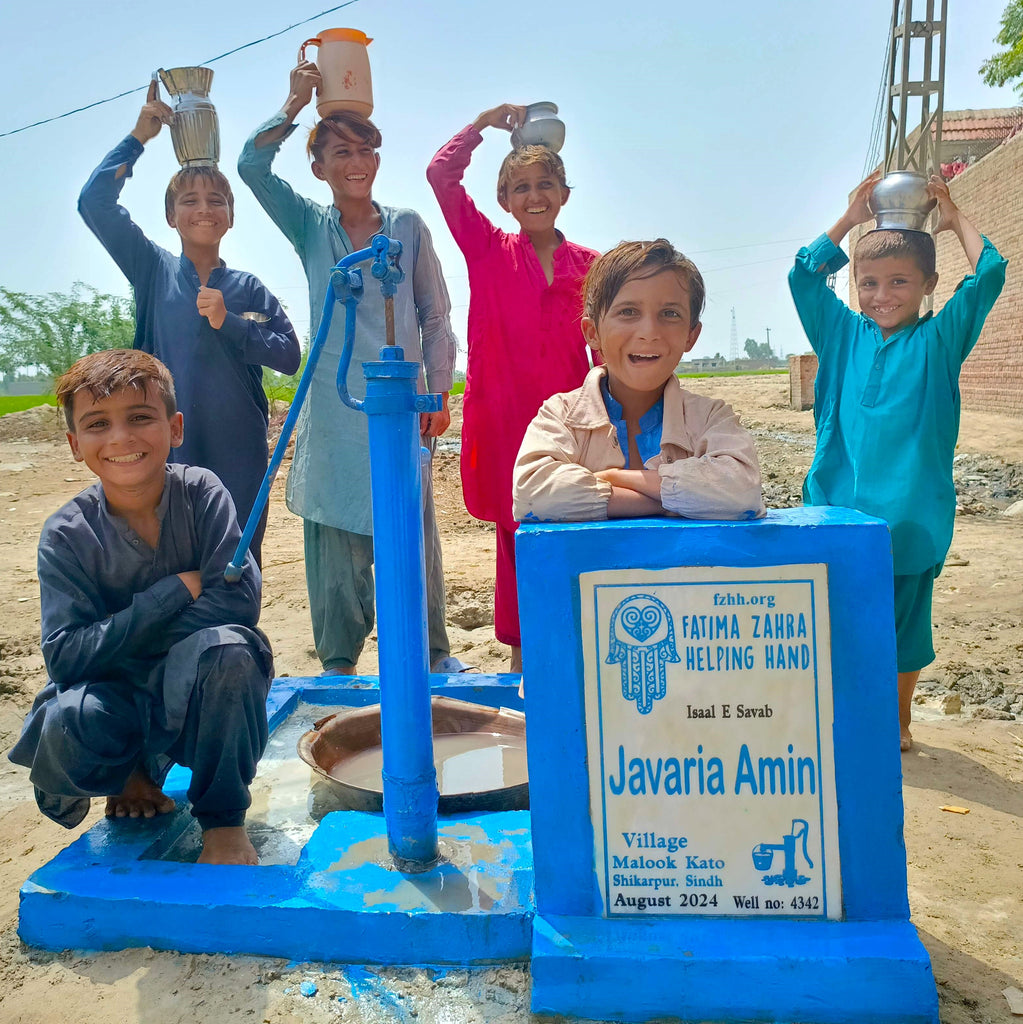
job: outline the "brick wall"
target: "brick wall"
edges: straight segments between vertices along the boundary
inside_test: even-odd
[[[960,379],[963,408],[979,411],[999,412],[1023,418],[1023,133],[997,148],[949,182],[951,197],[983,234],[987,235],[1009,262],[1004,290],[989,316],[974,351],[964,365]],[[939,280],[935,293],[934,309],[938,311],[970,268],[956,236],[948,231],[936,236]],[[850,304],[856,308],[854,285],[850,281]],[[855,230],[849,240],[850,250],[859,232]]]
[[[964,407],[980,411],[996,411],[1023,418],[1023,135],[1017,135],[950,181],[950,191],[955,201],[982,233],[986,234],[1009,261],[1004,290],[988,317],[976,347],[964,365],[960,380]],[[946,301],[969,267],[958,241],[952,233],[946,232],[936,237],[939,281],[935,294],[935,309]]]

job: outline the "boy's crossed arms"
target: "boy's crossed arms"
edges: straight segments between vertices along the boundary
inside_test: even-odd
[[[605,364],[590,371],[581,389],[548,398],[528,428],[516,461],[514,480],[514,515],[520,521],[555,520],[574,521],[670,514],[696,519],[754,519],[764,514],[759,467],[753,440],[727,404],[685,391],[675,376],[676,365],[698,340],[705,294],[703,280],[696,266],[662,238],[652,242],[625,242],[598,259],[587,275],[582,329],[588,342]]]

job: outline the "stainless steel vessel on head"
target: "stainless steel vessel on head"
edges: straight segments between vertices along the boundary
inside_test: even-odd
[[[159,69],[158,74],[165,88],[173,99],[174,120],[170,129],[175,155],[182,167],[217,165],[220,154],[219,125],[216,110],[209,97],[214,71],[204,67],[179,67],[170,69]]]
[[[927,218],[937,201],[927,195],[926,187],[928,180],[924,175],[908,171],[896,171],[888,174],[874,187],[868,205],[875,218],[875,229],[900,229],[924,231]]]
[[[514,149],[518,149],[528,145],[544,145],[556,153],[562,148],[565,136],[565,124],[557,117],[558,107],[554,102],[544,101],[526,105],[526,119],[523,125],[511,132],[511,142]]]

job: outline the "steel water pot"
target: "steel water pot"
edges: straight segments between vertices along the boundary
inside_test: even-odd
[[[565,124],[557,117],[558,107],[554,102],[544,101],[526,105],[526,122],[511,132],[511,143],[514,150],[529,145],[543,145],[555,152],[562,148],[565,137]]]
[[[926,189],[928,180],[923,174],[907,171],[896,171],[888,174],[874,187],[868,205],[875,218],[875,229],[902,229],[924,231],[927,218],[937,201],[928,195]]]

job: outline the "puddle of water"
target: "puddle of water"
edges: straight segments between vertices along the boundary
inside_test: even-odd
[[[331,708],[302,703],[272,734],[250,789],[252,802],[246,817],[246,827],[263,865],[294,865],[324,815],[338,807],[330,786],[319,780],[297,754],[298,739],[318,720],[331,712],[349,710],[343,707]],[[160,858],[173,861],[194,862],[201,848],[201,832],[194,822]]]
[[[369,862],[395,873],[394,884],[375,892],[368,892],[365,897],[366,907],[383,905],[413,908],[421,906],[424,901],[435,909],[446,912],[483,911],[491,909],[501,896],[499,883],[487,874],[485,866],[497,856],[491,844],[471,839],[456,839],[442,834],[438,838],[439,860],[430,870],[422,874],[398,875],[388,852],[387,836],[381,835],[352,845],[327,871],[347,872]]]

